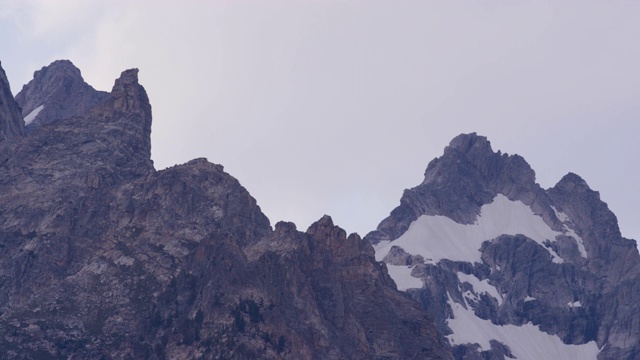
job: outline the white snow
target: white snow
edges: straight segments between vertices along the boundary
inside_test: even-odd
[[[411,276],[411,272],[414,266],[401,266],[391,265],[387,264],[388,272],[391,277],[397,285],[398,290],[405,291],[410,288],[422,288],[423,284],[422,279]]]
[[[551,206],[552,210],[554,211],[556,216],[563,224],[565,235],[572,237],[576,240],[580,253],[583,258],[587,258],[587,253],[584,244],[583,239],[578,235],[575,232],[569,225],[573,225],[569,217],[563,212],[559,211],[553,206]]]
[[[482,206],[480,214],[475,224],[460,224],[445,216],[435,216],[423,215],[413,222],[405,233],[396,240],[376,249],[376,258],[379,262],[386,256],[392,246],[398,246],[402,248],[408,253],[415,255],[421,255],[426,259],[433,259],[434,263],[442,259],[449,259],[455,261],[482,262],[479,250],[483,241],[491,240],[501,235],[511,235],[522,234],[541,244],[546,240],[553,240],[562,233],[554,231],[546,224],[540,216],[535,215],[531,209],[522,202],[509,200],[506,196],[498,194],[491,203]],[[556,263],[564,262],[553,250],[545,247],[553,257],[552,261]]]
[[[524,300],[525,302],[532,301],[536,300],[536,298],[530,296],[526,296]]]
[[[452,344],[456,345],[470,343],[478,343],[483,350],[490,350],[490,340],[494,339],[508,346],[515,357],[520,360],[560,359],[567,360],[596,360],[599,350],[595,341],[580,345],[566,345],[558,337],[544,333],[537,327],[529,323],[522,326],[508,325],[495,325],[489,320],[484,320],[477,317],[468,305],[466,310],[463,305],[456,303],[449,297],[449,303],[453,311],[454,318],[447,321],[453,333],[447,336]]]
[[[24,117],[24,121],[25,125],[27,125],[31,123],[41,111],[43,109],[44,105],[40,105],[29,113],[28,115]]]
[[[567,305],[571,308],[582,307],[582,305],[580,301],[576,301],[572,303],[570,301]]]
[[[378,250],[384,247],[390,243],[390,241],[386,240],[385,241],[381,241],[373,246],[375,252],[378,252]]]
[[[472,286],[474,290],[477,294],[484,293],[496,299],[499,305],[503,304],[502,303],[502,297],[494,286],[490,285],[487,279],[481,281],[473,275],[468,275],[458,271],[457,275],[461,283],[464,282],[468,282]]]

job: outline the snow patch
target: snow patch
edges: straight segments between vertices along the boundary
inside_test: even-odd
[[[536,300],[536,298],[530,296],[526,296],[524,299],[524,302],[527,302]]]
[[[422,280],[411,275],[412,270],[416,266],[408,266],[400,265],[402,266],[391,265],[387,264],[388,273],[397,285],[398,290],[405,291],[410,288],[422,288],[423,284]]]
[[[24,120],[25,126],[30,124],[42,110],[44,107],[44,105],[40,105],[29,113],[29,114],[24,117]]]
[[[449,296],[449,304],[453,311],[453,318],[446,321],[453,334],[447,336],[452,345],[469,344],[478,343],[483,350],[490,350],[490,340],[494,339],[508,346],[515,357],[519,360],[557,359],[570,360],[596,360],[599,350],[595,341],[580,345],[572,345],[564,344],[558,337],[544,333],[530,323],[521,326],[509,325],[495,325],[489,320],[484,320],[476,317],[471,308],[466,309],[463,305],[456,303]]]
[[[498,291],[494,286],[490,285],[487,279],[481,281],[473,275],[468,275],[458,271],[457,275],[461,283],[465,282],[469,283],[477,294],[484,293],[496,299],[499,305],[503,304],[502,303],[502,297]]]
[[[387,240],[383,240],[385,241],[380,241],[380,242],[374,245],[372,245],[374,249],[375,252],[378,252],[379,249],[383,248],[391,242]]]
[[[498,194],[491,203],[483,205],[479,216],[475,224],[460,224],[445,216],[437,216],[423,215],[411,223],[408,230],[397,239],[376,249],[376,258],[379,262],[387,255],[393,245],[400,246],[408,253],[422,256],[426,259],[432,259],[436,262],[442,259],[449,259],[454,261],[481,262],[481,254],[479,250],[483,241],[494,239],[501,235],[514,235],[521,234],[535,241],[544,246],[545,240],[553,240],[562,233],[553,230],[537,215],[530,208],[520,201],[512,201],[502,194]],[[562,259],[551,249],[544,247],[552,256],[553,263],[563,263]]]
[[[571,308],[575,308],[582,307],[582,305],[580,301],[576,301],[572,303],[570,302],[566,304]]]
[[[566,235],[572,237],[576,240],[578,247],[580,253],[583,258],[587,258],[587,253],[584,244],[583,239],[578,235],[575,232],[569,225],[574,226],[567,214],[557,210],[554,206],[550,206],[554,212],[556,216],[563,224],[563,229]]]

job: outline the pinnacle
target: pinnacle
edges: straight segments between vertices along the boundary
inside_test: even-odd
[[[474,133],[461,134],[452,139],[449,145],[445,150],[445,152],[450,152],[456,150],[462,153],[466,153],[470,151],[479,151],[493,153],[490,142],[488,140],[485,136],[480,136],[473,132]]]
[[[581,177],[574,173],[570,172],[563,176],[563,177],[555,186],[555,188],[566,191],[570,192],[574,190],[582,190],[580,191],[590,190],[590,188],[586,181]]]

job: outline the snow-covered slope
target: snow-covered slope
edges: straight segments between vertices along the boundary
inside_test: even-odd
[[[560,359],[565,360],[595,360],[599,352],[598,346],[595,341],[580,345],[573,345],[565,344],[557,337],[543,332],[536,326],[529,323],[521,326],[509,325],[495,325],[489,320],[478,318],[471,309],[469,304],[458,304],[449,297],[449,304],[453,311],[453,317],[446,322],[453,332],[448,338],[452,344],[478,344],[482,350],[491,350],[490,340],[496,340],[509,347],[513,356],[520,360]]]
[[[557,236],[565,234],[554,230],[521,201],[513,201],[499,193],[492,202],[483,206],[475,223],[471,224],[460,224],[445,216],[422,215],[410,225],[407,231],[396,240],[379,244],[376,248],[376,259],[380,261],[387,255],[393,246],[401,247],[407,254],[423,256],[426,263],[435,264],[443,259],[473,263],[482,263],[480,248],[484,241],[490,241],[502,235],[523,235],[533,240],[548,251],[553,263],[562,264],[563,260],[555,251],[545,244],[554,243]],[[596,359],[599,349],[594,341],[581,345],[566,345],[557,337],[543,332],[537,327],[529,323],[521,326],[511,325],[498,325],[474,315],[473,304],[480,301],[480,293],[495,299],[500,306],[504,297],[485,279],[481,280],[474,276],[457,272],[459,282],[471,285],[473,291],[463,292],[463,303],[458,303],[449,297],[448,303],[452,310],[452,316],[446,323],[453,332],[448,337],[452,345],[467,344],[479,344],[481,350],[491,350],[490,340],[496,340],[510,348],[512,354],[518,359],[570,359],[583,360]],[[389,273],[400,290],[423,287],[421,279],[410,275],[414,266],[388,265]],[[571,230],[569,234],[579,239],[580,253],[587,255],[581,238]],[[563,223],[569,223],[568,217],[554,209]]]
[[[531,209],[520,201],[512,201],[502,194],[498,194],[491,203],[483,206],[475,224],[460,224],[445,216],[436,216],[422,215],[410,225],[409,229],[399,238],[377,249],[376,258],[380,261],[386,256],[392,246],[398,246],[404,249],[409,254],[423,256],[426,261],[436,263],[443,258],[456,261],[481,262],[479,249],[484,241],[493,239],[501,235],[511,235],[522,234],[542,245],[547,241],[554,241],[556,237],[564,234],[552,230],[543,220],[540,216],[535,215]],[[549,252],[553,262],[562,263],[562,258],[550,248],[545,247]]]

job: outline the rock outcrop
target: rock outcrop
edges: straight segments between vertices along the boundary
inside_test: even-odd
[[[41,125],[61,119],[65,119],[75,116],[81,116],[85,114],[108,97],[108,93],[96,90],[85,82],[79,69],[68,60],[57,60],[34,73],[34,78],[22,88],[15,98],[22,108],[22,114],[25,120],[26,131],[30,132]]]
[[[9,138],[17,136],[24,136],[24,122],[21,115],[21,110],[19,105],[15,100],[11,91],[8,79],[4,70],[0,63],[0,141]]]
[[[480,324],[509,325],[535,324],[542,331],[560,338],[565,344],[597,344],[598,359],[636,359],[640,353],[640,289],[640,259],[634,241],[621,237],[615,216],[595,192],[577,175],[569,173],[553,188],[544,190],[535,181],[535,174],[522,157],[494,152],[486,138],[473,134],[457,136],[444,151],[444,155],[429,164],[422,184],[405,192],[400,205],[365,238],[377,247],[377,256],[393,268],[411,267],[411,277],[421,279],[423,284],[406,290],[436,317],[439,329],[455,340],[457,331],[453,327],[455,308],[471,310]],[[456,359],[503,359],[511,350],[516,357],[522,358],[509,343],[496,342],[484,347],[452,341]],[[407,281],[407,275],[395,277],[396,281]]]
[[[326,216],[302,233],[289,223],[277,223],[274,230],[250,194],[220,166],[201,158],[157,172],[150,159],[151,107],[144,88],[138,83],[137,69],[124,71],[109,96],[87,111],[43,124],[26,136],[0,147],[0,248],[0,358],[146,359],[452,359],[450,350],[435,326],[434,319],[404,293],[397,291],[383,264],[375,261],[373,248],[354,234],[348,236]],[[38,92],[30,92],[32,98],[39,98]]]

